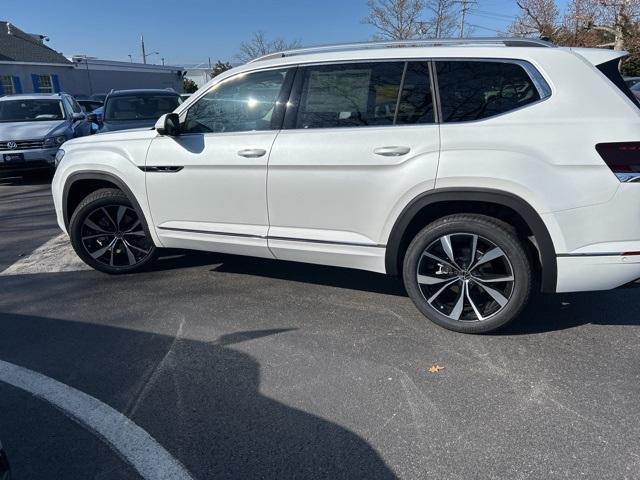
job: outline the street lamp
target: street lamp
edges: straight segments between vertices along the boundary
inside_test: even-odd
[[[152,52],[144,55],[144,61],[145,65],[147,63],[146,60],[149,56],[154,55],[159,55],[159,52],[155,51],[157,52]]]

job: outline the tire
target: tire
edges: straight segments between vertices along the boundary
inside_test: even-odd
[[[457,214],[444,217],[428,225],[417,234],[408,247],[403,264],[403,277],[406,289],[411,299],[424,316],[433,322],[447,329],[463,333],[488,333],[501,328],[518,316],[528,301],[532,283],[532,271],[527,252],[509,225],[494,218],[476,214]]]
[[[129,273],[142,270],[154,258],[156,251],[143,216],[132,204],[124,193],[117,189],[105,188],[94,191],[82,200],[72,215],[69,226],[69,232],[72,245],[75,251],[84,262],[96,270],[111,274]]]

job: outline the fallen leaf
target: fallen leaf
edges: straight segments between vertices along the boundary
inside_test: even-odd
[[[428,371],[430,373],[438,373],[442,370],[444,370],[444,367],[435,364],[429,368]]]

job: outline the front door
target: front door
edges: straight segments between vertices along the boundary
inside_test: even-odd
[[[282,123],[283,107],[277,99],[284,94],[293,71],[278,69],[231,77],[213,86],[181,115],[181,136],[158,136],[152,141],[145,164],[148,201],[155,228],[162,244],[167,247],[190,248],[257,256],[272,257],[267,247],[268,219],[266,197],[267,165],[272,146]]]

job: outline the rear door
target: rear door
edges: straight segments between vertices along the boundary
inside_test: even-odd
[[[408,196],[434,187],[439,151],[439,137],[432,92],[429,61],[406,62],[400,60],[299,66],[287,110],[284,128],[275,141],[269,163],[268,187],[269,227],[269,247],[277,258],[356,267],[384,272],[384,247],[391,218],[398,213]]]

